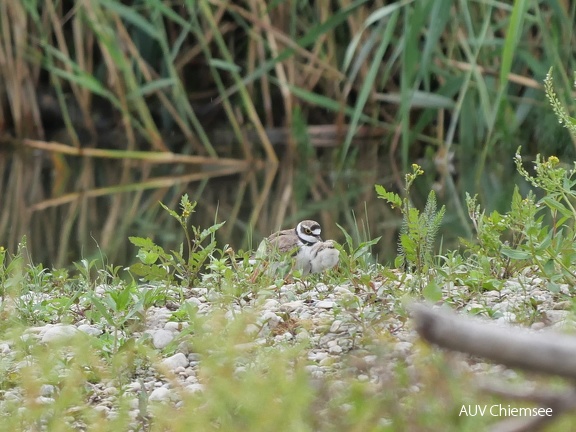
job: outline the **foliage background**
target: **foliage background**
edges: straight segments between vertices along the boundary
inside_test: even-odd
[[[558,124],[545,99],[541,81],[554,65],[556,90],[565,107],[571,104],[575,3],[557,0],[508,2],[440,0],[426,1],[223,1],[109,0],[0,2],[0,150],[1,189],[0,242],[12,250],[25,233],[34,258],[60,265],[97,252],[96,242],[113,262],[133,261],[134,252],[124,239],[145,232],[163,245],[177,245],[176,228],[156,204],[160,199],[174,208],[184,191],[199,202],[200,225],[226,219],[219,242],[247,248],[254,239],[306,216],[320,219],[329,238],[340,235],[335,222],[359,229],[356,236],[384,235],[378,252],[382,258],[393,256],[400,216],[374,203],[374,183],[401,192],[404,173],[414,161],[424,166],[425,175],[415,186],[415,204],[422,208],[431,187],[447,207],[445,241],[472,234],[463,199],[465,192],[476,193],[486,209],[508,209],[515,178],[513,156],[518,145],[527,159],[539,153],[574,158],[574,141]]]

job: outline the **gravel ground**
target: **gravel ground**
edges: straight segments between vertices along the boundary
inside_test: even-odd
[[[246,298],[239,302],[229,303],[225,315],[230,321],[240,312],[251,312],[257,318],[246,327],[246,332],[253,336],[251,346],[284,346],[300,342],[306,343],[308,363],[306,367],[313,381],[329,381],[332,388],[336,389],[352,376],[359,381],[370,382],[376,390],[386,384],[386,380],[398,361],[405,362],[414,379],[413,387],[408,391],[418,391],[418,381],[412,362],[417,349],[418,337],[406,315],[397,312],[404,309],[401,296],[390,294],[400,292],[404,284],[382,277],[373,279],[369,290],[358,290],[351,284],[334,286],[318,283],[306,286],[302,283],[284,285],[268,298]],[[187,328],[187,323],[170,321],[176,304],[167,307],[151,307],[147,312],[145,326],[136,336],[149,335],[151,344],[163,358],[161,367],[139,369],[131,382],[127,382],[120,390],[114,382],[102,382],[92,385],[89,403],[108,416],[116,415],[118,394],[132,394],[131,415],[135,420],[139,412],[139,398],[145,393],[150,401],[162,401],[179,405],[182,392],[203,393],[206,384],[199,378],[198,371],[202,359],[184,340],[168,355],[162,355],[162,350],[178,338]],[[488,291],[481,294],[469,292],[467,287],[451,286],[444,288],[444,301],[454,308],[485,316],[506,325],[532,321],[531,329],[575,327],[568,310],[570,303],[559,301],[559,297],[546,288],[544,281],[528,274],[506,281],[501,291]],[[47,344],[81,331],[95,338],[108,330],[104,324],[98,325],[81,320],[72,324],[50,324],[27,329],[27,335]],[[189,302],[195,306],[200,316],[211,313],[216,304],[219,308],[223,304],[219,294],[204,288],[195,288],[187,292]],[[460,367],[474,372],[509,375],[514,373],[496,365],[489,365],[461,356]],[[57,386],[46,384],[38,397],[38,403],[53,404],[58,392]],[[0,341],[0,357],[5,365],[14,360],[14,341]],[[0,390],[0,405],[23,398],[21,388]],[[238,362],[235,373],[242,374],[248,365]],[[568,286],[560,286],[561,293],[568,294]],[[101,293],[113,288],[99,287]]]

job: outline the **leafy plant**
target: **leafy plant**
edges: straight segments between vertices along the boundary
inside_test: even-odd
[[[338,224],[337,225],[345,237],[345,242],[343,246],[337,245],[340,252],[340,258],[339,267],[346,278],[352,281],[355,285],[359,283],[365,286],[370,285],[370,274],[374,267],[374,258],[372,254],[372,247],[380,241],[381,237],[378,237],[371,240],[367,239],[356,243],[349,232],[342,226]]]
[[[398,246],[399,255],[395,263],[397,266],[401,266],[409,270],[414,269],[417,274],[424,275],[433,265],[433,249],[435,240],[445,212],[444,205],[438,210],[434,191],[430,191],[423,213],[414,207],[409,199],[410,189],[414,181],[423,171],[418,165],[413,164],[411,173],[406,174],[405,179],[406,184],[404,199],[395,193],[387,191],[382,185],[374,185],[379,198],[386,200],[392,207],[400,209],[403,217]]]
[[[132,265],[129,270],[134,274],[142,277],[148,281],[158,281],[168,283],[172,282],[176,279],[180,280],[183,286],[192,287],[199,279],[199,272],[216,249],[214,234],[224,223],[216,223],[210,227],[203,230],[193,225],[189,229],[188,220],[198,203],[190,201],[186,193],[180,200],[181,214],[160,203],[167,212],[178,221],[185,233],[187,253],[186,259],[182,243],[179,251],[166,252],[163,248],[155,244],[150,238],[134,237],[128,239],[139,248],[137,256],[141,262]],[[209,240],[208,244],[204,245],[205,240]]]

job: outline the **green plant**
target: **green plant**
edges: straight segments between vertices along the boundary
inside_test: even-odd
[[[336,245],[340,252],[340,256],[339,269],[346,279],[353,281],[355,285],[359,283],[364,286],[368,286],[370,282],[370,275],[374,268],[375,260],[372,254],[372,247],[380,241],[381,237],[355,242],[351,234],[342,226],[338,224],[337,225],[345,237],[345,242],[343,246]]]
[[[183,244],[180,245],[179,251],[166,252],[163,248],[155,244],[150,238],[134,237],[128,239],[139,248],[137,256],[141,262],[132,265],[129,270],[134,274],[143,278],[148,281],[158,281],[169,284],[178,279],[183,286],[191,287],[198,282],[201,269],[216,250],[216,242],[213,235],[224,223],[216,223],[207,229],[202,230],[194,225],[188,228],[188,220],[198,203],[189,201],[188,195],[184,194],[180,200],[181,214],[160,203],[167,212],[178,221],[185,233],[187,258],[184,253]],[[210,240],[207,245],[203,244],[206,240]]]
[[[408,270],[413,270],[420,275],[426,274],[434,264],[433,255],[434,243],[445,212],[444,205],[438,210],[434,191],[430,191],[423,213],[414,207],[409,199],[410,189],[415,179],[424,173],[418,165],[414,164],[411,172],[405,175],[405,195],[404,199],[394,192],[388,192],[382,185],[375,185],[378,198],[386,200],[392,207],[400,209],[403,217],[398,246],[399,255],[395,263],[397,267],[401,266]]]
[[[538,154],[533,162],[534,168],[533,175],[524,168],[519,147],[514,158],[518,173],[532,186],[544,194],[538,201],[535,194],[530,191],[524,199],[516,186],[513,194],[510,211],[504,214],[494,211],[488,215],[480,209],[475,197],[467,196],[468,211],[477,234],[477,242],[462,241],[484,272],[498,278],[507,278],[514,275],[522,268],[533,265],[537,267],[541,275],[545,277],[551,290],[557,291],[560,283],[568,283],[572,285],[576,282],[576,273],[571,266],[576,259],[576,209],[574,204],[576,200],[576,164],[570,169],[564,167],[555,155],[545,159]],[[545,80],[545,91],[559,122],[572,133],[576,133],[576,119],[568,115],[565,109],[555,93],[550,69]]]
[[[488,215],[477,205],[475,197],[466,197],[469,213],[477,233],[477,242],[462,241],[479,265],[489,274],[498,278],[508,278],[527,266],[536,265],[539,271],[549,282],[549,289],[557,290],[559,283],[576,283],[576,273],[572,268],[572,264],[576,258],[576,234],[575,230],[576,212],[573,206],[576,195],[572,189],[576,184],[576,166],[570,170],[560,166],[558,158],[552,156],[546,160],[537,155],[534,165],[534,175],[529,174],[522,164],[521,156],[518,149],[515,160],[518,172],[537,189],[545,193],[538,201],[531,191],[523,198],[516,187],[513,195],[510,211],[504,214],[494,211]]]

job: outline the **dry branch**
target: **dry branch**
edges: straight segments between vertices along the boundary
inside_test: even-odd
[[[427,341],[448,349],[483,357],[510,367],[517,367],[533,371],[575,379],[576,375],[576,338],[550,331],[534,332],[523,329],[489,323],[481,320],[458,316],[446,310],[435,310],[423,304],[413,304],[412,311],[418,333]],[[521,388],[513,388],[492,384],[483,384],[481,389],[500,396],[532,402],[551,409],[553,416],[512,417],[499,422],[492,427],[491,432],[534,432],[540,430],[563,413],[574,410],[576,406],[576,389],[571,389],[564,392],[554,392],[541,389],[534,390]]]
[[[517,367],[532,371],[576,379],[576,337],[561,334],[550,331],[534,332],[526,329],[512,328],[475,319],[461,317],[445,310],[434,310],[422,304],[414,304],[412,309],[418,333],[425,339],[430,342],[449,349],[483,357],[510,367]]]

